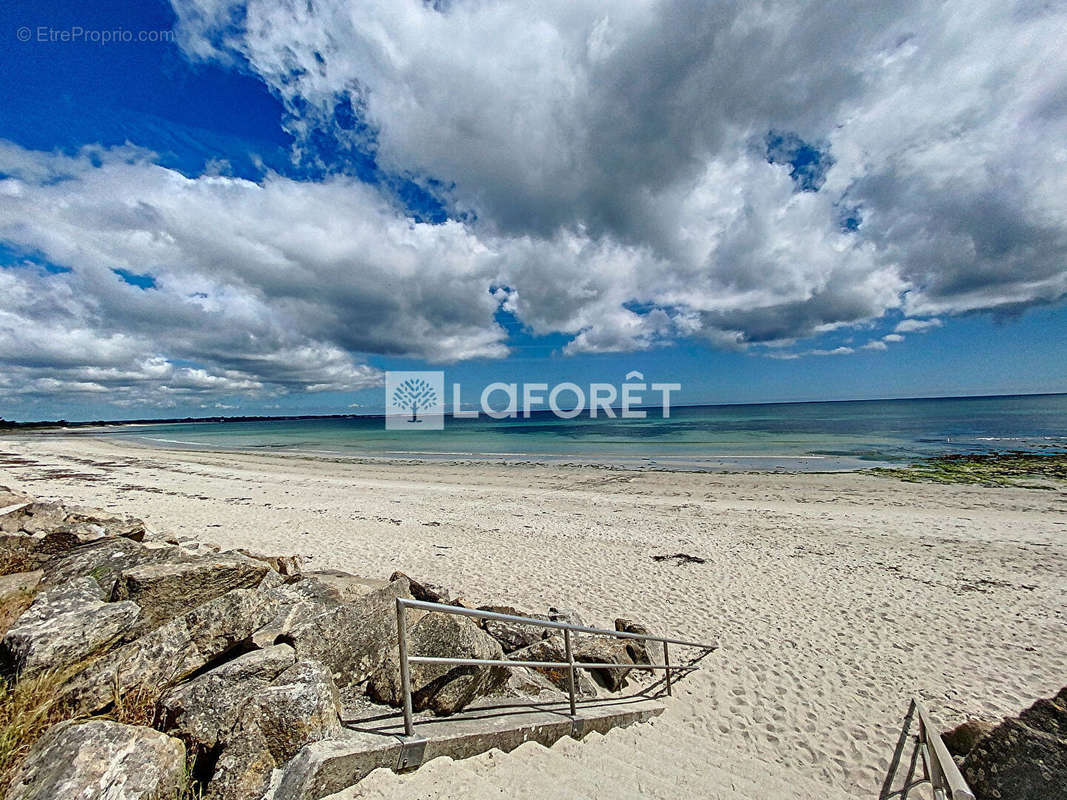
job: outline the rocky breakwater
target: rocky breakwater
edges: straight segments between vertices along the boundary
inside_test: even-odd
[[[1001,800],[1031,798],[1043,800],[1067,800],[1067,687],[1063,687],[1055,697],[1039,700],[1015,717],[1004,718],[999,724],[977,720],[971,720],[944,734],[943,738],[977,800]]]
[[[308,745],[343,734],[344,707],[370,703],[401,705],[395,598],[403,597],[463,605],[446,591],[395,572],[387,581],[333,571],[304,571],[298,557],[221,550],[218,546],[153,532],[142,521],[111,512],[37,501],[0,489],[0,740],[14,743],[0,750],[0,794],[15,799],[62,797],[157,798],[202,796],[208,800],[257,799],[276,788],[288,764]],[[411,609],[406,617],[412,653],[447,657],[565,661],[561,637],[541,629]],[[567,671],[475,666],[411,665],[414,708],[448,715],[485,696],[562,696]],[[575,658],[598,663],[640,663],[645,656],[631,642],[577,637]],[[608,667],[580,673],[579,689],[584,696],[621,689],[628,679],[626,668]],[[579,620],[574,613],[552,609],[533,618]]]

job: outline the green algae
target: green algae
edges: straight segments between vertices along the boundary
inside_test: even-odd
[[[936,457],[904,467],[874,468],[866,472],[913,483],[925,482],[1039,489],[1059,489],[1067,479],[1067,454],[1039,454],[1016,452],[974,455],[951,454]]]

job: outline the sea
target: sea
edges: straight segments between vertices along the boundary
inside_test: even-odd
[[[84,430],[86,434],[128,440],[157,447],[262,452],[342,459],[579,464],[651,470],[729,470],[836,471],[906,463],[938,455],[1004,452],[1067,453],[1067,394],[691,406],[671,407],[669,418],[662,418],[659,409],[648,409],[645,419],[589,418],[559,419],[550,413],[534,412],[529,419],[461,419],[446,417],[443,430],[388,431],[382,416],[132,425]]]

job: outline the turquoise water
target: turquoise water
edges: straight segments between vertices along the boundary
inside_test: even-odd
[[[1067,394],[1000,397],[676,407],[667,420],[650,410],[647,419],[563,419],[536,413],[530,420],[446,419],[444,431],[385,431],[382,417],[148,425],[96,430],[91,435],[128,439],[163,447],[255,450],[338,457],[598,463],[640,468],[677,469],[781,469],[813,471],[867,467],[947,453],[977,453],[1008,450],[1067,453]]]

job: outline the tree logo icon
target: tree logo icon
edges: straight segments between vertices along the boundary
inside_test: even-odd
[[[440,371],[386,371],[385,421],[387,430],[442,430],[444,425],[444,373]]]
[[[418,412],[434,405],[438,402],[438,396],[433,386],[426,380],[419,378],[408,378],[395,389],[392,399],[392,405],[411,409],[411,417],[407,422],[414,423],[422,422],[418,417]]]

